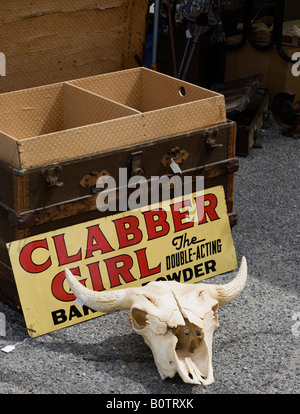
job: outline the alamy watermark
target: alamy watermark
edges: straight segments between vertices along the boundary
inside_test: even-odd
[[[4,53],[0,52],[0,76],[6,76],[6,58]]]
[[[292,75],[296,77],[300,76],[300,52],[295,52],[294,54],[293,52],[292,59],[293,61],[297,61],[293,64],[291,71],[292,71]]]
[[[295,321],[296,321],[292,326],[291,330],[293,335],[296,337],[300,337],[300,312],[296,313],[295,312],[292,316],[292,320]]]
[[[5,314],[0,312],[0,337],[2,337],[6,336],[6,319]]]
[[[194,192],[198,194],[204,191],[204,176],[183,176],[178,175],[166,176],[152,176],[149,181],[143,176],[135,176],[128,178],[126,168],[120,168],[118,185],[112,176],[106,175],[99,177],[96,183],[96,191],[98,191],[96,202],[97,209],[102,212],[108,211],[115,212],[121,212],[130,210],[135,211],[142,209],[144,210],[151,207],[151,210],[159,209],[161,204],[165,211],[175,207],[169,202],[172,198],[180,201],[176,205],[177,210],[185,206],[185,201],[189,199],[190,195]]]

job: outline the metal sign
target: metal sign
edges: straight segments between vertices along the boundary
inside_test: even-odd
[[[124,212],[12,242],[7,244],[24,316],[29,335],[34,337],[91,319],[101,315],[84,306],[82,308],[74,303],[75,298],[65,279],[65,268],[69,269],[86,287],[98,291],[140,286],[150,281],[163,280],[173,280],[183,283],[194,283],[207,278],[233,270],[238,266],[226,207],[224,188],[219,186],[185,196],[184,200],[176,199],[153,206],[148,206],[137,211]]]

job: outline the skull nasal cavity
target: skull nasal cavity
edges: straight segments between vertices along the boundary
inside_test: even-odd
[[[146,318],[147,314],[145,311],[135,308],[131,310],[131,312],[132,322],[135,329],[143,329],[146,325]]]

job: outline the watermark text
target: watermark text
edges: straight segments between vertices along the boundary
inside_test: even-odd
[[[300,76],[300,52],[295,52],[294,54],[293,52],[292,59],[294,61],[296,61],[293,65],[291,70],[293,75],[293,76],[297,77]]]
[[[292,316],[292,320],[295,321],[296,321],[292,326],[291,331],[292,329],[292,334],[296,337],[300,337],[300,312],[296,313],[295,312]]]
[[[203,192],[204,188],[204,176],[195,176],[197,177],[176,175],[168,176],[153,176],[148,180],[143,176],[134,176],[127,179],[127,168],[119,168],[119,175],[118,186],[113,176],[106,175],[99,177],[96,184],[96,188],[98,192],[96,201],[97,209],[102,212],[108,211],[115,212],[120,212],[129,210],[136,211],[142,208],[144,209],[151,206],[151,210],[158,209],[161,201],[165,210],[171,209],[170,198],[182,198],[182,206],[177,204],[178,209],[184,206],[184,202],[193,191],[193,185],[195,188],[195,193]]]
[[[6,319],[4,314],[0,312],[0,337],[2,337],[6,336]]]
[[[6,76],[6,58],[4,53],[0,52],[0,76]]]

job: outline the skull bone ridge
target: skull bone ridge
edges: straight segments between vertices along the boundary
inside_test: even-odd
[[[145,342],[151,349],[157,369],[162,379],[173,377],[178,373],[184,382],[188,383],[208,385],[214,382],[212,363],[212,344],[214,331],[219,327],[217,311],[219,306],[226,305],[236,298],[242,291],[245,285],[247,277],[247,262],[243,256],[237,276],[229,283],[224,285],[197,283],[199,284],[184,284],[173,281],[159,282],[151,282],[142,287],[122,289],[104,292],[95,292],[84,287],[72,274],[67,268],[65,271],[67,280],[74,294],[78,297],[84,297],[86,306],[99,312],[108,313],[126,309],[130,311],[129,320],[135,332],[143,337]]]

